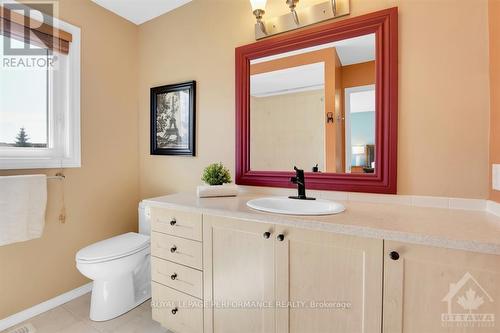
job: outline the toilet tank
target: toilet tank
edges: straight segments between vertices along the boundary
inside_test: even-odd
[[[138,210],[139,224],[138,228],[140,234],[148,235],[149,236],[150,235],[151,227],[151,217],[150,208],[142,202],[140,202],[139,205]]]

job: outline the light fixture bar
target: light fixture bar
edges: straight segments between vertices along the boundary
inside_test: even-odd
[[[262,18],[265,13],[266,12],[262,9],[255,9],[253,12],[253,13],[256,18],[257,23],[256,24],[258,27],[260,31],[263,35],[267,35],[266,29],[264,24],[262,20]]]
[[[295,7],[291,8],[291,12],[282,16],[271,18],[267,17],[259,22],[255,23],[255,37],[257,40],[307,26],[327,20],[340,17],[345,16],[350,14],[350,5],[349,0],[330,0],[302,9],[297,14]],[[298,1],[290,0],[286,0],[286,4],[295,6]]]
[[[289,7],[293,18],[296,25],[300,25],[298,15],[295,9],[297,4],[300,1],[298,0],[286,0],[286,3]]]

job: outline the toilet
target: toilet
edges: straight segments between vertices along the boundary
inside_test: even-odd
[[[76,255],[76,266],[81,273],[93,281],[90,311],[90,319],[94,321],[106,321],[117,317],[127,312],[147,300],[151,297],[150,248],[150,221],[148,209],[140,203],[139,208],[139,233],[130,232],[97,242],[79,250]]]

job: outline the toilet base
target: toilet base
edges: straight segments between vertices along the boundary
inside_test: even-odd
[[[113,319],[131,310],[151,298],[151,293],[150,286],[143,289],[141,295],[134,295],[134,279],[132,275],[118,279],[106,281],[94,281],[91,298],[90,315],[90,319],[93,321],[105,321]]]

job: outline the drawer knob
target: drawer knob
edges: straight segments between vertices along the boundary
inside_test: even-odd
[[[177,308],[173,308],[171,311],[171,312],[174,316],[178,311],[178,308],[176,307]]]
[[[269,239],[271,235],[271,233],[269,232],[265,232],[264,231],[263,236],[265,239]]]
[[[170,222],[171,227],[172,226],[176,225],[177,222],[175,218],[172,218]]]
[[[391,251],[389,254],[389,255],[391,259],[396,261],[400,258],[400,254],[399,253],[395,251]]]
[[[277,240],[279,241],[283,241],[285,237],[284,234],[280,234],[277,236]]]
[[[174,280],[176,280],[177,276],[177,273],[175,273],[171,275],[171,279]]]
[[[174,245],[175,246],[171,247],[170,251],[172,252],[170,253],[175,253],[177,251],[177,247]]]

